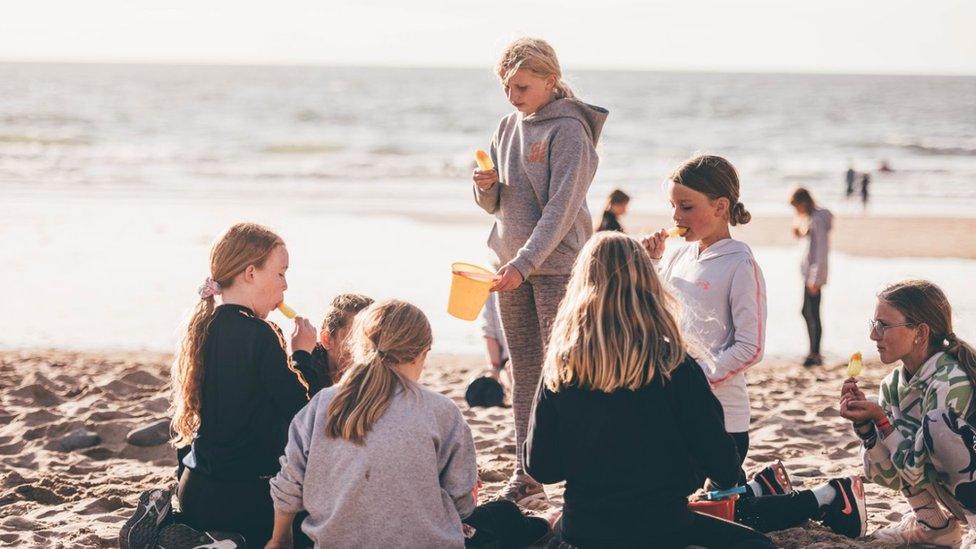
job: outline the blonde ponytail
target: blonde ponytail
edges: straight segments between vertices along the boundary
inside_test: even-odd
[[[420,309],[406,302],[390,300],[375,304],[358,314],[354,322],[349,345],[353,355],[353,364],[340,380],[338,391],[329,404],[325,428],[327,437],[344,439],[360,445],[364,444],[366,435],[387,410],[399,387],[409,390],[414,384],[403,376],[398,366],[411,363],[431,347],[432,337],[429,321]]]

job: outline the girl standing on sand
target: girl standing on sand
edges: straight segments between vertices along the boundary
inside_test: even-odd
[[[821,366],[824,360],[820,354],[820,347],[822,335],[822,326],[820,313],[822,290],[827,281],[829,248],[829,233],[832,227],[833,216],[829,210],[817,206],[808,190],[802,187],[795,190],[791,196],[790,203],[796,211],[793,233],[795,238],[804,239],[805,247],[801,264],[801,271],[804,281],[804,293],[802,315],[806,323],[810,342],[810,351],[803,363],[803,367]]]
[[[497,170],[473,172],[475,202],[496,219],[488,241],[500,267],[492,289],[497,292],[503,328],[509,347],[514,381],[513,400],[516,434],[517,467],[501,497],[521,504],[547,497],[541,485],[524,473],[523,447],[532,403],[553,318],[563,296],[574,258],[592,233],[592,221],[585,198],[599,163],[595,148],[608,112],[578,100],[564,81],[554,48],[541,39],[523,38],[508,45],[495,68],[509,101],[517,110],[502,119],[491,141],[490,155]]]
[[[595,235],[581,251],[555,321],[526,446],[526,470],[545,484],[566,481],[563,515],[555,530],[558,547],[685,547],[693,544],[708,547],[772,547],[770,540],[755,530],[770,531],[799,525],[809,519],[819,520],[836,532],[853,538],[864,533],[863,493],[858,477],[834,479],[811,490],[794,492],[784,472],[779,476],[768,466],[750,483],[736,507],[736,520],[756,530],[689,511],[687,498],[707,477],[727,488],[738,479],[740,461],[734,440],[725,430],[723,412],[699,364],[686,353],[687,342],[678,326],[675,301],[663,287],[645,250],[631,237],[608,232]],[[845,515],[843,502],[853,503]]]
[[[882,364],[902,361],[882,382],[877,400],[868,400],[853,377],[845,381],[840,400],[841,415],[852,421],[854,429],[863,442],[865,475],[872,482],[901,492],[913,509],[899,525],[876,530],[874,538],[893,544],[927,544],[958,547],[962,539],[961,521],[969,524],[971,535],[976,524],[976,432],[973,426],[973,402],[976,379],[976,351],[953,332],[951,306],[940,288],[928,281],[908,280],[890,286],[880,292],[869,335],[876,343]]]
[[[271,537],[274,514],[268,480],[281,468],[278,461],[287,441],[287,426],[295,414],[308,402],[308,383],[291,366],[279,328],[264,319],[283,300],[289,259],[284,241],[270,229],[256,224],[242,223],[230,227],[213,246],[210,255],[210,275],[199,290],[199,300],[193,312],[173,367],[174,414],[172,424],[177,447],[190,445],[179,484],[180,521],[193,529],[242,533],[249,547],[262,547]],[[299,369],[315,379],[311,354],[316,342],[316,331],[309,321],[297,316],[291,342]]]
[[[289,437],[280,471],[270,483],[275,507],[275,531],[267,548],[292,548],[292,524],[298,511],[309,511],[302,528],[321,547],[461,547],[480,544],[477,536],[487,537],[484,524],[501,515],[514,519],[496,532],[503,535],[501,547],[531,545],[550,531],[546,520],[523,517],[511,502],[499,502],[476,508],[475,492],[478,479],[474,442],[469,428],[453,400],[418,384],[432,341],[431,327],[424,313],[411,304],[393,300],[372,305],[355,318],[351,336],[352,364],[338,385],[322,391],[296,416],[289,429]]]
[[[724,410],[725,426],[736,442],[741,464],[748,452],[750,411],[745,370],[760,361],[763,356],[767,310],[764,277],[748,245],[731,238],[730,226],[748,223],[752,217],[739,199],[740,187],[737,172],[728,160],[714,155],[697,155],[683,163],[669,177],[668,189],[675,225],[685,231],[684,238],[688,243],[665,255],[667,231],[663,230],[643,240],[647,251],[658,264],[659,272],[684,305],[682,324],[685,330],[703,344],[706,355],[702,357],[705,374]],[[740,472],[740,482],[745,482],[745,473]]]

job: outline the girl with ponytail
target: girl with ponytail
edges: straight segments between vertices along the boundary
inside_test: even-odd
[[[513,380],[513,407],[515,422],[517,468],[500,497],[522,504],[547,498],[541,485],[524,472],[523,445],[549,333],[575,258],[594,230],[585,197],[598,167],[596,148],[608,110],[581,102],[564,81],[556,52],[546,41],[534,38],[520,38],[506,47],[495,70],[508,100],[516,110],[502,118],[488,147],[495,169],[473,171],[473,191],[476,203],[496,219],[487,243],[493,252],[498,272],[492,290],[498,292],[499,313],[509,349]]]
[[[750,407],[745,371],[763,358],[767,311],[764,275],[747,244],[731,238],[730,227],[748,223],[752,218],[740,199],[740,186],[738,174],[730,162],[719,156],[701,154],[688,159],[670,175],[667,187],[676,227],[687,243],[673,248],[665,255],[665,243],[669,231],[663,230],[644,239],[644,245],[653,260],[657,261],[659,273],[684,306],[682,318],[683,329],[703,344],[707,353],[699,358],[714,393],[723,406],[726,428],[736,441],[741,464],[749,448]],[[740,483],[745,481],[744,472],[740,472]]]
[[[182,510],[181,521],[194,529],[242,533],[248,546],[261,547],[270,539],[273,523],[273,511],[268,479],[280,470],[278,460],[287,442],[287,425],[308,400],[308,391],[317,389],[310,352],[316,343],[315,330],[309,321],[297,316],[291,341],[295,364],[290,363],[279,328],[264,318],[282,301],[287,286],[288,252],[282,239],[268,228],[253,223],[240,223],[229,228],[213,245],[210,256],[210,275],[198,291],[199,297],[173,365],[173,444],[181,449],[181,471],[178,495]]]
[[[852,421],[854,429],[864,444],[865,476],[872,482],[901,492],[913,509],[899,525],[875,531],[874,537],[891,544],[926,544],[958,547],[962,539],[962,523],[967,523],[972,531],[976,523],[976,433],[973,427],[976,356],[973,348],[954,333],[950,302],[938,286],[925,280],[906,280],[887,287],[879,295],[874,317],[870,322],[870,337],[876,344],[882,363],[901,362],[881,383],[877,400],[868,400],[853,377],[845,381],[840,400],[840,415]]]

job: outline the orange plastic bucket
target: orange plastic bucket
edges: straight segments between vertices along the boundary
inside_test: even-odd
[[[494,276],[493,271],[471,264],[458,262],[452,264],[452,281],[447,310],[449,314],[459,319],[471,321],[476,319],[487,300]]]
[[[715,501],[703,501],[689,502],[688,506],[689,510],[699,512],[730,521],[734,521],[735,511],[735,505],[739,496],[734,494],[731,498]]]

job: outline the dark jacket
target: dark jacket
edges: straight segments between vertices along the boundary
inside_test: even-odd
[[[529,427],[525,450],[526,470],[533,477],[546,485],[566,480],[562,535],[567,542],[584,547],[588,544],[628,544],[646,540],[647,531],[669,532],[691,524],[686,497],[702,485],[706,477],[724,487],[734,485],[739,473],[739,462],[734,441],[724,428],[723,411],[699,365],[690,358],[679,364],[666,384],[658,374],[649,385],[635,391],[621,390],[609,393],[570,387],[555,393],[540,385]]]
[[[322,381],[315,371],[311,354],[303,351],[295,353],[295,371],[290,367],[281,332],[275,325],[256,317],[250,309],[237,305],[221,305],[216,310],[209,326],[203,352],[204,379],[202,387],[201,422],[188,454],[182,462],[195,472],[223,480],[247,480],[273,476],[280,468],[278,458],[283,454],[287,439],[287,429],[294,416],[322,386]]]

